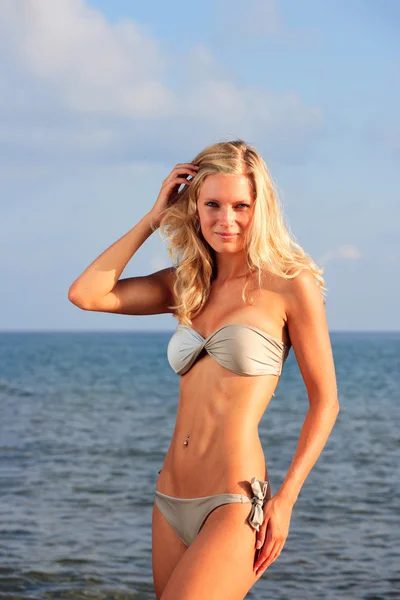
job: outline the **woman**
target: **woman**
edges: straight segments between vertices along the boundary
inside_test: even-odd
[[[69,298],[73,303],[86,310],[133,314],[173,313],[179,323],[168,345],[168,361],[181,379],[176,425],[156,486],[152,522],[153,575],[157,600],[242,599],[268,566],[279,556],[288,534],[292,510],[304,482],[323,449],[339,411],[333,358],[325,315],[322,271],[290,236],[284,224],[276,194],[266,166],[259,154],[242,140],[214,144],[201,152],[191,163],[178,164],[163,183],[155,204],[136,226],[102,253],[70,287]],[[292,345],[308,394],[310,406],[304,422],[296,452],[284,481],[273,496],[257,426],[271,398]],[[174,266],[143,277],[119,279],[127,263],[156,228],[168,236]]]

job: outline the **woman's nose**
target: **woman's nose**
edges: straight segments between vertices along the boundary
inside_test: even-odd
[[[229,225],[234,222],[234,215],[233,211],[229,210],[221,210],[220,217],[220,221],[222,225]]]

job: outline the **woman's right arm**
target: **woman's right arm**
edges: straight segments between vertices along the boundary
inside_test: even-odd
[[[176,166],[164,181],[159,195],[153,208],[128,232],[108,248],[88,266],[86,270],[73,282],[69,289],[68,297],[71,302],[84,310],[136,315],[145,315],[171,312],[170,305],[174,303],[173,294],[174,273],[175,269],[171,267],[143,276],[119,279],[125,267],[134,254],[158,226],[161,217],[167,205],[173,201],[174,195],[183,183],[190,184],[192,180],[187,180],[187,174],[193,177],[197,172],[197,168],[189,162]]]
[[[74,282],[69,289],[68,298],[75,305],[84,310],[136,315],[155,314],[167,312],[171,312],[168,307],[172,302],[173,268],[167,268],[149,275],[119,279],[122,272],[133,255],[144,242],[152,234],[151,215],[147,213],[134,227],[102,253]]]

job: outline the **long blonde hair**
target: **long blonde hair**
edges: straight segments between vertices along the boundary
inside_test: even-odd
[[[293,278],[303,269],[308,269],[314,276],[324,296],[325,291],[322,267],[318,268],[312,259],[293,238],[285,224],[277,192],[265,162],[257,151],[242,140],[234,140],[214,144],[204,149],[191,161],[200,167],[190,186],[185,184],[165,210],[159,224],[161,236],[169,239],[168,252],[175,269],[174,293],[179,302],[170,308],[179,322],[188,325],[192,324],[191,318],[200,313],[208,298],[212,282],[216,275],[215,252],[202,235],[197,213],[197,200],[202,184],[208,176],[220,173],[236,175],[248,175],[255,200],[253,218],[246,233],[245,242],[246,261],[249,272],[258,271],[258,280],[260,286],[262,270],[266,269],[271,273],[288,279]],[[242,299],[246,302],[247,281],[243,289]]]

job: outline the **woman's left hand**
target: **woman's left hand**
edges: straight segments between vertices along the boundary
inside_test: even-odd
[[[278,495],[272,496],[263,506],[264,520],[256,537],[256,542],[261,542],[261,547],[253,568],[256,575],[260,575],[277,559],[281,552],[288,535],[293,505],[290,501]]]

